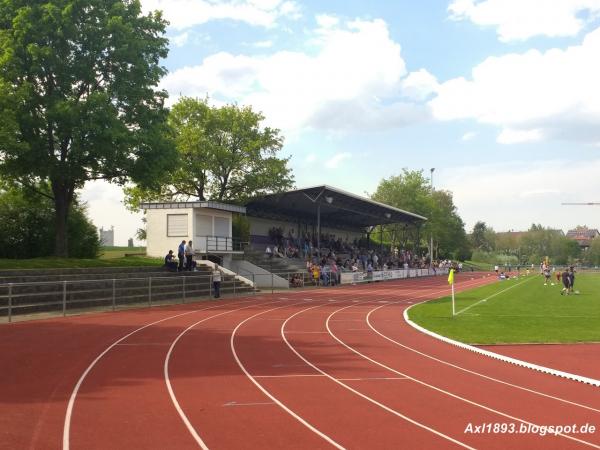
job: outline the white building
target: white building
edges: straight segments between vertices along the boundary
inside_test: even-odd
[[[100,239],[101,245],[106,247],[109,246],[114,246],[114,226],[110,226],[112,227],[108,230],[105,230],[101,227],[99,231],[100,235]]]
[[[193,247],[198,255],[215,255],[222,259],[223,265],[228,263],[233,253],[242,253],[233,241],[232,236],[232,213],[245,213],[245,207],[210,201],[195,201],[193,202],[178,202],[142,203],[141,207],[146,210],[147,228],[147,244],[146,251],[148,256],[164,257],[170,249],[177,253],[177,248],[182,240],[193,241]]]

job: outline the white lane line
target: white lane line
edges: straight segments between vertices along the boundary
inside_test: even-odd
[[[388,380],[409,380],[409,378],[407,377],[369,377],[365,378],[337,378],[338,381],[369,381]]]
[[[292,334],[328,334],[328,332],[326,331],[290,331],[287,333]]]
[[[457,312],[456,311],[456,316],[474,307],[483,302],[485,302],[490,299],[495,297],[500,294],[505,292],[526,282],[534,278],[529,278],[531,279],[526,279],[507,288],[497,292],[483,299],[478,301],[475,303],[468,306]]]
[[[387,305],[384,305],[376,308],[368,313],[367,318],[367,323],[372,330],[380,336],[396,345],[435,361],[476,376],[517,389],[574,406],[583,408],[592,411],[600,413],[600,409],[595,408],[575,402],[566,399],[551,395],[522,386],[518,385],[492,377],[466,368],[454,364],[448,361],[437,358],[429,354],[424,353],[412,347],[410,347],[398,341],[393,339],[376,329],[371,322],[371,314]]]
[[[467,445],[419,422],[395,410],[360,392],[332,376],[321,369],[309,361],[302,355],[290,344],[285,335],[285,327],[289,320],[302,313],[309,310],[321,307],[323,305],[319,305],[304,309],[290,316],[282,326],[280,332],[282,338],[288,347],[301,359],[308,365],[334,382],[338,384],[351,392],[368,401],[397,416],[417,426],[433,433],[462,447],[473,450],[475,449]]]
[[[199,446],[204,450],[208,450],[207,446],[189,420],[179,403],[174,392],[169,375],[169,364],[172,353],[179,340],[190,330],[199,324],[218,317],[235,312],[254,307],[257,304],[254,304],[244,307],[226,311],[203,319],[189,326],[176,337],[172,343],[165,357],[163,368],[164,377],[167,389],[173,404],[181,419],[192,436]]]
[[[162,322],[186,315],[220,307],[223,305],[221,303],[204,308],[196,309],[164,318],[148,324],[137,329],[117,340],[96,357],[83,373],[76,384],[70,396],[65,416],[65,419],[63,429],[63,450],[69,450],[70,446],[70,431],[73,411],[77,395],[84,380],[97,363],[112,349],[126,339],[138,332],[144,329]]]
[[[537,427],[541,426],[520,418],[519,418],[465,398],[458,395],[432,385],[402,372],[396,370],[382,363],[371,358],[350,346],[337,337],[330,329],[329,324],[329,319],[338,311],[334,311],[328,318],[326,322],[326,326],[334,339],[349,350],[367,360],[391,372],[408,378],[416,383],[456,399],[509,419],[523,423],[532,426]],[[559,436],[589,446],[600,449],[600,446],[562,433],[555,433]],[[353,306],[351,305],[341,309],[349,308]]]
[[[253,375],[254,378],[287,378],[306,377],[323,377],[323,375],[321,374],[285,374],[281,375]]]
[[[346,450],[341,445],[309,423],[304,419],[295,413],[275,397],[260,384],[256,380],[247,370],[240,360],[235,349],[235,336],[239,328],[245,323],[253,318],[271,311],[290,306],[288,305],[277,308],[274,308],[254,315],[246,319],[238,324],[231,334],[230,343],[231,350],[237,363],[240,368],[253,384],[285,411],[313,432],[339,450]],[[299,303],[291,305],[293,306],[299,304]]]
[[[233,401],[221,405],[224,407],[241,406],[263,406],[267,405],[271,406],[276,404],[273,402],[258,402],[240,403]]]
[[[116,345],[119,346],[163,346],[170,345],[170,343],[169,342],[159,343],[145,343],[141,342],[143,343],[120,343]]]

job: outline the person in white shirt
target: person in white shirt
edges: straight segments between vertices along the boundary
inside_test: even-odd
[[[186,270],[188,271],[192,271],[193,262],[192,264],[194,251],[193,249],[192,242],[191,240],[185,245],[184,254],[185,252],[186,264]]]
[[[212,273],[212,280],[213,284],[214,298],[219,298],[220,296],[220,289],[222,278],[222,274],[217,264],[215,264]]]

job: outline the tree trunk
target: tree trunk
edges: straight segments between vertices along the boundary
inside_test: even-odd
[[[66,183],[58,181],[52,181],[52,189],[54,198],[55,210],[55,256],[60,257],[68,257],[68,227],[67,222],[69,213],[73,198],[73,188],[66,185]]]

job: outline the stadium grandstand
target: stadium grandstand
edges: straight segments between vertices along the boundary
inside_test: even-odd
[[[251,198],[244,206],[212,202],[183,202],[143,203],[147,216],[147,253],[152,256],[162,256],[169,249],[177,246],[180,240],[193,241],[198,258],[213,260],[238,273],[251,274],[255,277],[272,273],[311,272],[318,266],[321,280],[323,272],[337,274],[327,276],[327,281],[335,281],[343,271],[362,271],[402,268],[422,268],[428,265],[427,255],[419,252],[420,228],[427,219],[422,216],[387,205],[326,185],[321,185]],[[380,244],[374,246],[371,235],[378,225],[380,231],[389,226],[396,226],[399,231],[398,245],[394,248]],[[249,230],[245,240],[233,235],[234,214],[245,215]]]

